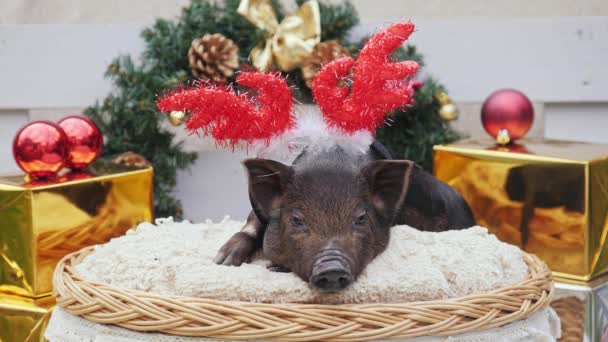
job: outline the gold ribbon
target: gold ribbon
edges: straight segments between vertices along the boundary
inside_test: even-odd
[[[320,42],[321,30],[319,5],[316,0],[307,1],[294,13],[286,17],[279,23],[270,0],[241,0],[237,12],[257,27],[267,33],[266,40],[251,50],[250,57],[253,64],[258,70],[265,72],[271,69],[275,62],[282,71],[291,71],[302,65],[309,57],[315,45]]]

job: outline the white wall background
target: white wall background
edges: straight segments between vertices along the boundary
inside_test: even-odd
[[[436,0],[389,0],[375,1],[355,0],[363,24],[352,34],[359,35],[371,32],[379,26],[400,18],[411,18],[418,26],[411,40],[427,58],[427,72],[439,76],[462,112],[457,128],[474,135],[484,134],[478,119],[480,104],[489,93],[498,88],[513,87],[524,91],[535,103],[536,117],[532,135],[608,143],[608,16],[608,0],[567,1],[563,0],[512,1]],[[0,174],[18,172],[11,153],[12,138],[17,129],[31,119],[57,119],[67,114],[80,112],[83,108],[106,95],[111,88],[102,76],[108,63],[118,54],[137,54],[142,50],[139,31],[156,17],[174,17],[188,0],[103,0],[0,0]],[[245,155],[209,150],[209,144],[188,137],[188,148],[200,151],[199,161],[192,169],[181,173],[177,193],[184,203],[187,217],[197,220],[207,217],[219,218],[225,213],[244,218],[248,208],[244,175],[239,162]]]
[[[443,19],[447,18],[496,17],[543,17],[566,16],[608,16],[608,3],[604,0],[437,0],[351,0],[358,10],[362,21],[392,21],[403,18],[432,18]],[[80,23],[84,24],[101,23],[151,23],[155,17],[171,17],[178,14],[181,7],[188,3],[188,0],[23,0],[1,0],[0,5],[0,23],[13,24],[32,24]],[[281,0],[287,9],[294,8],[294,0]]]

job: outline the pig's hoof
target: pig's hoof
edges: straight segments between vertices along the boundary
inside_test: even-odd
[[[283,266],[275,264],[272,264],[268,266],[266,268],[272,272],[288,273],[291,272],[290,270]]]
[[[243,232],[238,232],[229,239],[221,248],[214,259],[214,263],[229,266],[239,266],[250,259],[256,251],[258,245],[255,237]]]

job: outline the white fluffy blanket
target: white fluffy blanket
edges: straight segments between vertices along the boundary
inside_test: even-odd
[[[207,222],[198,224],[186,222],[176,223],[169,219],[159,219],[155,224],[143,223],[127,234],[98,247],[76,267],[77,272],[86,279],[110,284],[117,287],[128,288],[168,295],[190,296],[226,300],[241,300],[261,302],[307,302],[340,303],[403,302],[457,297],[510,285],[524,279],[528,272],[520,249],[499,241],[484,228],[476,227],[465,230],[437,233],[421,232],[407,226],[392,227],[391,241],[387,249],[372,262],[353,285],[338,294],[322,295],[310,288],[307,283],[291,273],[277,273],[268,271],[265,266],[267,262],[259,258],[238,268],[213,264],[212,260],[220,246],[234,233],[240,229],[243,223],[226,219],[218,223]]]

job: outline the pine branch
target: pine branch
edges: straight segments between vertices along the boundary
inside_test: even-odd
[[[345,1],[336,5],[323,2],[319,2],[322,32],[321,39],[322,41],[336,39],[343,41],[346,40],[349,31],[360,22],[355,8],[350,1]]]

